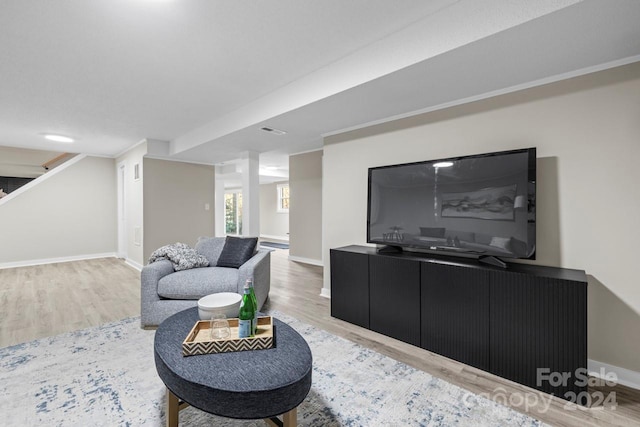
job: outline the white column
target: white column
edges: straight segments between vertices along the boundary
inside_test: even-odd
[[[216,237],[221,237],[225,236],[225,198],[224,200],[225,192],[225,183],[222,165],[215,165],[215,181],[214,212],[214,233]]]
[[[249,237],[259,237],[260,233],[260,228],[259,207],[260,203],[259,184],[259,153],[248,151],[243,154],[240,164],[242,175],[242,201],[243,205],[242,212],[242,235]]]

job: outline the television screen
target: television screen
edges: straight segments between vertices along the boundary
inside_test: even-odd
[[[403,248],[432,251],[444,251],[465,256],[519,258],[535,259],[536,217],[536,148],[518,150],[370,168],[369,172],[368,197],[367,242]]]

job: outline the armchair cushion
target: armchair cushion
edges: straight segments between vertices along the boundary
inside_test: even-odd
[[[221,237],[199,237],[197,241],[195,246],[195,250],[199,253],[205,256],[209,261],[209,266],[214,267],[217,265],[217,262],[221,252],[222,252],[225,242],[225,238]]]
[[[170,274],[162,278],[158,281],[157,292],[160,297],[170,299],[187,299],[189,300],[198,299],[209,294],[221,292],[238,292],[238,270],[234,268],[214,267],[209,267],[180,271]]]
[[[258,238],[240,238],[227,235],[224,246],[217,261],[217,266],[224,267],[238,268],[251,258],[254,254]]]

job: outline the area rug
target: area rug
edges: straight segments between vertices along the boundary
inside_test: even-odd
[[[165,388],[156,373],[153,356],[153,332],[140,329],[140,318],[130,318],[121,321],[0,349],[0,419],[3,425],[14,426],[44,425],[67,426],[160,426],[165,424],[164,402]],[[308,342],[313,354],[313,385],[307,398],[298,409],[298,424],[304,426],[541,426],[539,421],[478,396],[471,398],[465,390],[385,356],[280,313],[271,313],[296,329]],[[250,421],[230,420],[210,415],[193,408],[188,408],[180,412],[180,424],[187,426],[265,426],[262,420]]]

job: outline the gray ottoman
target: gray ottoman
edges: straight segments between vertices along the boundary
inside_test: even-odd
[[[297,418],[296,408],[306,397],[311,387],[312,369],[312,355],[307,343],[298,333],[289,326],[274,318],[275,345],[273,349],[214,354],[184,357],[182,353],[182,343],[198,318],[197,307],[174,314],[159,325],[155,335],[154,350],[157,372],[167,388],[167,426],[178,426],[178,411],[188,404],[206,412],[230,418],[245,419],[264,419],[276,425],[295,426]],[[276,417],[283,414],[283,424]]]

